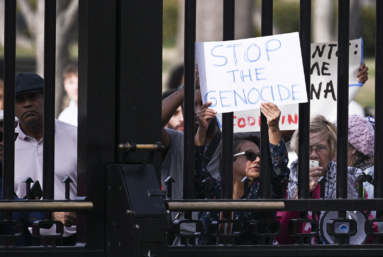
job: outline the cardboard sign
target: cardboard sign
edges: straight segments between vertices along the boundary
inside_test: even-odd
[[[336,104],[337,90],[337,43],[329,43],[311,44],[311,85],[310,89],[311,107],[311,117],[321,114],[331,121],[335,121],[337,117],[337,108]],[[361,37],[360,39],[350,41],[349,70],[349,101],[353,100],[360,87],[364,84],[357,82],[357,73],[363,59],[363,41]],[[243,132],[260,131],[260,109],[242,111],[234,112],[234,132]],[[298,115],[299,111],[298,104],[292,104],[294,105],[277,106],[281,109],[280,130],[294,130],[298,128]],[[222,123],[222,115],[218,114],[217,117],[219,125]]]
[[[234,112],[234,133],[241,132],[247,132],[260,131],[261,120],[260,113],[260,109],[251,110]],[[298,128],[298,104],[294,104],[292,105],[285,105],[281,107],[281,115],[279,125],[281,130],[294,130]],[[217,120],[220,127],[222,130],[222,114],[217,112]]]
[[[273,102],[280,106],[289,104],[307,102],[307,97],[301,53],[299,37],[298,33],[289,33],[280,35],[246,39],[229,41],[213,42],[202,42],[196,43],[196,51],[199,68],[201,91],[203,103],[212,102],[211,108],[215,109],[219,113],[249,110],[259,108],[261,102]]]
[[[310,115],[313,117],[319,114],[325,116],[331,123],[337,119],[337,65],[338,61],[337,54],[337,42],[330,42],[332,43],[311,44],[311,83],[309,96],[311,101],[310,106]],[[349,102],[351,102],[363,84],[358,82],[357,81],[357,73],[362,62],[363,58],[363,43],[362,38],[354,40],[350,40],[349,53]]]

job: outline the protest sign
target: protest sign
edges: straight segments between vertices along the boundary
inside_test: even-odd
[[[319,114],[323,115],[330,121],[335,121],[337,118],[337,65],[338,61],[337,54],[338,47],[336,42],[329,43],[311,44],[311,79],[310,92],[309,96],[311,101],[310,106],[310,116],[313,117]],[[362,62],[363,58],[363,43],[362,38],[354,40],[350,40],[349,53],[349,102],[353,99],[360,88],[364,84],[357,82],[357,73]]]
[[[302,61],[299,37],[297,33],[229,41],[213,42],[202,42],[196,43],[196,51],[199,68],[201,91],[203,102],[212,102],[211,108],[213,108],[219,113],[248,110],[252,109],[259,108],[261,102],[266,102],[270,101],[275,103],[279,106],[296,103],[307,102],[307,96]]]
[[[309,96],[311,101],[310,116],[313,117],[319,114],[324,116],[329,120],[334,122],[337,118],[337,108],[336,104],[337,94],[337,43],[332,42],[328,43],[311,44],[311,83]],[[360,87],[364,84],[357,82],[357,73],[360,65],[363,59],[363,41],[362,38],[350,41],[349,64],[349,101],[353,100]],[[234,132],[260,131],[259,113],[259,109],[254,110],[234,112]],[[279,106],[281,114],[280,126],[281,130],[293,130],[298,128],[298,103],[291,105]],[[217,115],[218,123],[221,124],[222,120],[222,115]],[[284,117],[287,122],[282,122]]]
[[[260,114],[260,109],[253,109],[255,110],[250,110],[234,112],[234,117],[233,121],[234,129],[234,133],[241,132],[245,132],[260,131],[260,121],[261,123]],[[281,111],[281,115],[279,124],[281,130],[294,130],[298,128],[298,104],[291,105],[285,105],[280,107]],[[222,114],[218,113],[217,114],[218,123],[221,129],[222,119]]]

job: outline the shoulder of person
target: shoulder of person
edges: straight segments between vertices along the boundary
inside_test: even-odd
[[[184,133],[173,129],[167,128],[164,129],[168,132],[168,133],[171,139],[174,139],[183,138],[184,134]]]
[[[67,135],[68,136],[75,136],[77,139],[77,127],[73,125],[67,123],[56,119],[55,121],[56,131],[57,134],[61,134],[62,133]]]

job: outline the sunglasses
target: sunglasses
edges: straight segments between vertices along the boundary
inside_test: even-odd
[[[249,151],[243,151],[245,152],[241,152],[233,155],[233,157],[242,156],[240,155],[245,155],[245,156],[249,161],[254,162],[257,158],[257,156],[260,160],[261,156],[262,155]]]
[[[3,142],[4,134],[1,130],[0,133],[0,142]],[[18,136],[19,133],[15,133],[14,136],[14,140],[16,140]]]

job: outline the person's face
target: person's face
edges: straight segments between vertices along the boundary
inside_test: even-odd
[[[245,155],[241,155],[236,157],[235,161],[233,163],[233,174],[235,177],[239,177],[241,179],[246,176],[250,179],[253,180],[259,177],[260,175],[260,158],[258,157],[253,161],[249,161]],[[258,146],[253,142],[249,141],[244,141],[241,146],[239,153],[246,151],[255,152],[253,153],[260,154],[260,150]]]
[[[310,144],[310,160],[315,160],[319,161],[320,166],[326,169],[327,166],[331,159],[329,146],[327,140],[327,138],[324,138],[319,141],[317,141],[314,145]],[[317,138],[315,137],[321,136],[317,133],[310,133],[310,138]],[[317,153],[322,151],[326,153]],[[312,149],[314,148],[318,150],[316,150]]]
[[[38,126],[42,126],[43,122],[44,110],[44,98],[42,93],[28,93],[30,94],[25,94],[17,96],[16,95],[15,113],[20,122],[20,126],[25,129],[32,127]]]
[[[70,76],[64,79],[64,88],[69,98],[77,103],[78,99],[78,76],[74,75],[70,75]]]
[[[180,131],[183,131],[184,127],[184,120],[181,106],[180,105],[173,115],[166,126],[168,128]]]

